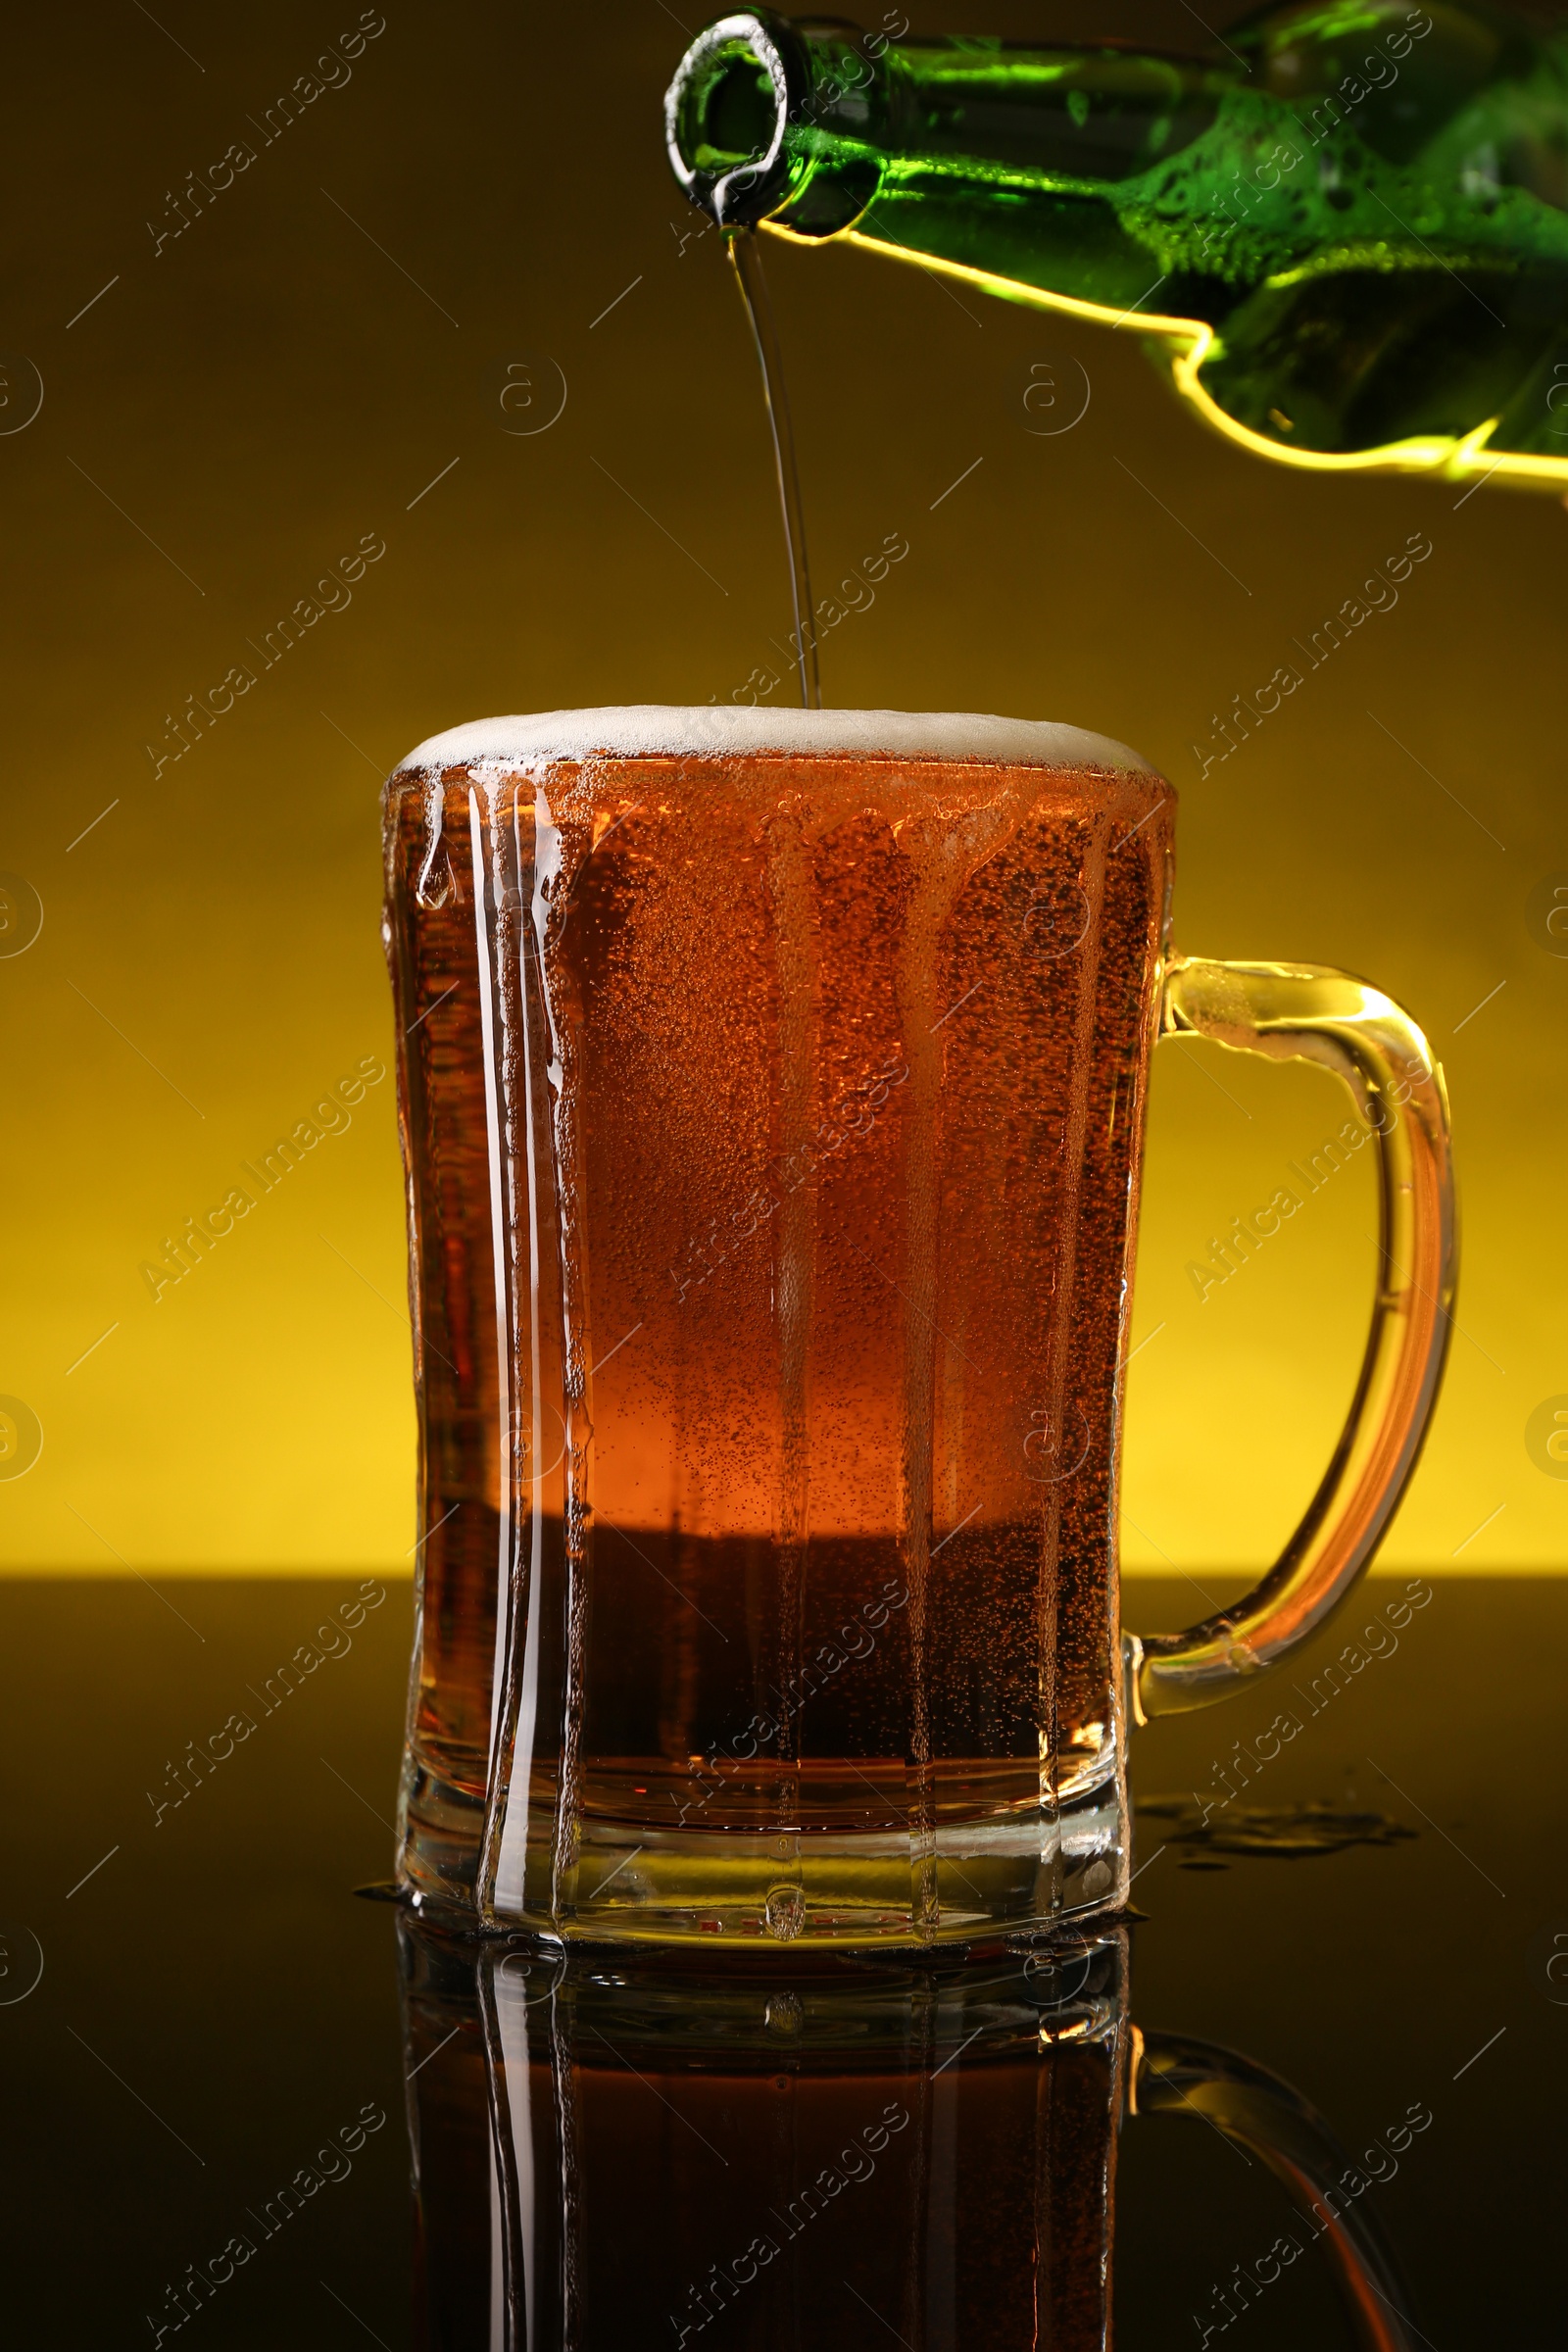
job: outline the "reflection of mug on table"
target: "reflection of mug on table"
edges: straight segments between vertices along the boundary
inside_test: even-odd
[[[1111,1902],[1126,1889],[1125,1713],[1204,1704],[1315,1631],[1372,1551],[1409,1472],[1437,1385],[1453,1276],[1444,1090],[1419,1032],[1385,996],[1322,967],[1197,962],[1168,949],[1173,794],[1134,754],[1071,729],[987,718],[707,709],[563,713],[464,728],[415,753],[387,788],[388,932],[399,1004],[422,1448],[422,1593],[399,1869],[416,1895],[570,1936],[706,1936],[732,1941],[962,1937]],[[1259,1590],[1200,1628],[1140,1643],[1119,1634],[1114,1536],[1121,1394],[1149,1053],[1161,1030],[1326,1064],[1346,1078],[1376,1140],[1384,1237],[1372,1334],[1348,1430],[1302,1525]]]
[[[895,2338],[914,2352],[1107,2352],[1118,2145],[1125,2117],[1200,2118],[1274,2174],[1284,2190],[1246,2272],[1220,2278],[1193,2321],[1216,2337],[1253,2302],[1292,2296],[1280,2279],[1299,2261],[1329,2270],[1355,2343],[1372,2352],[1414,2352],[1406,2295],[1379,2236],[1365,2175],[1291,2087],[1243,2056],[1186,2037],[1141,2033],[1128,2019],[1125,1929],[998,1953],[982,1967],[856,1967],[829,1953],[788,1976],[689,1951],[606,1971],[600,1960],[463,1942],[405,1925],[401,1938],[420,2267],[416,2298],[428,2352],[618,2352],[627,2344],[824,2352]],[[1420,2108],[1390,2138],[1407,2149],[1432,2117]],[[1381,2148],[1364,2163],[1398,2170]]]

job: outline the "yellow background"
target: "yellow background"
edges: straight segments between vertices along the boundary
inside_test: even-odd
[[[508,709],[727,697],[782,635],[786,598],[754,360],[716,240],[678,200],[662,156],[660,97],[684,36],[671,8],[406,10],[270,145],[251,124],[357,16],[285,5],[240,23],[170,3],[96,21],[86,54],[73,20],[32,11],[13,39],[12,181],[32,192],[3,336],[42,371],[42,413],[0,443],[11,699],[0,862],[40,893],[46,920],[28,953],[0,961],[6,1051],[3,1391],[41,1417],[42,1458],[0,1490],[0,1551],[12,1571],[406,1570],[413,1541],[413,1441],[401,1190],[390,1079],[184,1282],[154,1303],[137,1270],[365,1056],[392,1057],[378,924],[378,778],[427,732]],[[1561,630],[1568,517],[1549,500],[1285,472],[1208,437],[1163,390],[1136,342],[1011,308],[856,253],[768,250],[799,427],[818,591],[896,531],[911,554],[823,649],[828,701],[1061,717],[1138,745],[1181,792],[1178,939],[1196,953],[1335,960],[1371,976],[1421,1018],[1448,1071],[1463,1190],[1466,1262],[1447,1391],[1385,1566],[1555,1568],[1563,1562],[1568,1484],[1542,1475],[1523,1443],[1532,1408],[1568,1387],[1561,1166],[1567,967],[1531,935],[1529,892],[1567,861]],[[1312,1488],[1347,1403],[1369,1302],[1371,1174],[1358,1165],[1326,1188],[1246,1272],[1200,1304],[1184,1268],[1346,1115],[1324,1076],[1171,1043],[1158,1055],[1126,1448],[1127,1565],[1244,1574],[1273,1552]],[[1433,556],[1238,754],[1201,776],[1192,747],[1415,531]],[[386,555],[183,759],[155,777],[147,746],[368,532]],[[1136,10],[946,8],[948,27],[1027,35],[1120,32],[1183,47],[1193,24],[1175,1]],[[565,413],[533,437],[503,430],[505,367],[527,359],[564,371]],[[243,138],[257,161],[156,255],[175,190]],[[1092,386],[1083,421],[1055,437],[1028,431],[1031,368]]]

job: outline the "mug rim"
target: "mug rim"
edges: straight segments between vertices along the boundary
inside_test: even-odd
[[[447,768],[486,764],[525,773],[588,761],[646,758],[843,757],[935,764],[1117,771],[1153,778],[1160,772],[1137,752],[1104,735],[1060,722],[971,712],[912,712],[889,710],[811,710],[727,705],[643,705],[574,709],[497,716],[451,727],[424,740],[400,761],[391,775],[434,775]]]

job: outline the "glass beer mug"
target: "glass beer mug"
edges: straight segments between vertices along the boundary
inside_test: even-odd
[[[1371,1555],[1410,1473],[1441,1376],[1455,1266],[1444,1082],[1414,1022],[1374,988],[1326,967],[1194,960],[1169,946],[1174,793],[1136,754],[1072,728],[977,716],[654,707],[496,720],[434,738],[386,787],[387,938],[396,994],[420,1444],[419,1602],[401,1813],[399,1880],[421,1908],[569,1939],[710,1937],[731,1944],[971,1940],[1117,1903],[1128,1886],[1127,1728],[1233,1691],[1317,1630]],[[1116,1520],[1121,1401],[1150,1053],[1158,1034],[1196,1031],[1239,1050],[1319,1061],[1342,1075],[1371,1135],[1381,1187],[1381,1253],[1370,1339],[1348,1421],[1315,1497],[1280,1559],[1249,1596],[1187,1632],[1139,1641],[1119,1630]]]
[[[1193,2318],[1199,2345],[1223,2334],[1256,2299],[1298,2316],[1303,2274],[1321,2269],[1347,2332],[1366,2352],[1416,2352],[1408,2291],[1379,2234],[1363,2178],[1322,2119],[1288,2083],[1243,2055],[1184,2036],[1140,2031],[1128,2012],[1128,1931],[1113,1926],[996,1953],[987,1963],[858,1966],[818,1954],[811,1972],[712,1965],[707,1952],[631,1956],[612,1973],[598,1959],[438,1936],[405,1920],[399,1927],[416,2215],[416,2342],[428,2352],[619,2352],[627,2343],[822,2352],[895,2339],[912,2352],[1107,2352],[1113,2337],[1112,2284],[1119,2138],[1130,2118],[1204,2121],[1273,2180],[1259,2214],[1277,2233],[1261,2259],[1215,2283]],[[1419,2104],[1388,2137],[1401,2151],[1433,2119]],[[1380,2146],[1365,2162],[1382,2177],[1398,2159]],[[1134,2235],[1134,2270],[1159,2269]]]

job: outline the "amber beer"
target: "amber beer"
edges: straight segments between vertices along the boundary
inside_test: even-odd
[[[786,1984],[777,1946],[764,1978],[689,1949],[683,1964],[622,1951],[619,1965],[435,1935],[399,1923],[416,2209],[414,2341],[425,2352],[622,2352],[627,2345],[692,2352],[766,2346],[769,2352],[862,2352],[885,2333],[917,2352],[1108,2352],[1116,2152],[1124,2103],[1144,2043],[1128,2021],[1126,1929],[961,1969],[883,1964],[876,1973],[820,1955]]]
[[[582,1934],[945,1935],[1106,1897],[1119,1884],[1120,1680],[1113,1543],[1116,1407],[1174,796],[1133,754],[1071,728],[887,713],[640,710],[499,721],[436,739],[393,776],[386,799],[389,943],[398,1000],[422,1462],[421,1622],[412,1697],[402,1871],[421,1895]]]
[[[692,1945],[657,1951],[541,1951],[535,1939],[438,1936],[399,1922],[416,2216],[414,2341],[425,2352],[610,2352],[663,2343],[672,2352],[862,2352],[888,2335],[912,2352],[1110,2352],[1112,2270],[1137,2276],[1145,2310],[1172,2319],[1181,2277],[1138,2228],[1124,2252],[1115,2246],[1118,2148],[1137,2118],[1177,2118],[1227,2139],[1250,2169],[1250,2228],[1272,2194],[1288,2266],[1307,2257],[1283,2298],[1298,2301],[1314,2269],[1344,2314],[1334,2341],[1416,2352],[1408,2297],[1346,2150],[1298,2089],[1234,2050],[1132,2025],[1127,1927],[1106,1921],[1052,1937],[1010,1936],[987,1954],[846,1956],[772,1952],[761,1967]],[[1216,2336],[1284,2276],[1278,2236],[1270,2253],[1215,2287],[1194,2322],[1202,2342]]]

